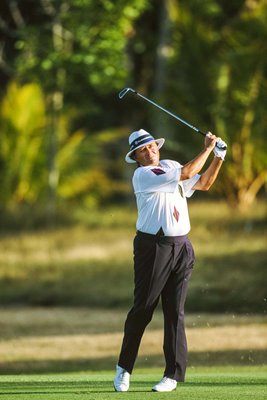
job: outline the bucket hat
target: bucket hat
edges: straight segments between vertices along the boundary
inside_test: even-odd
[[[131,156],[133,152],[139,148],[149,144],[155,141],[158,145],[159,150],[163,145],[165,141],[165,139],[164,138],[156,139],[149,133],[143,129],[140,129],[140,130],[132,132],[130,136],[129,137],[129,142],[130,150],[126,155],[124,160],[128,163],[135,163],[135,161]]]

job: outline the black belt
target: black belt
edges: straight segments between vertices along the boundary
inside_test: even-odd
[[[162,226],[156,234],[151,234],[139,231],[137,231],[137,234],[147,235],[148,237],[152,236],[150,237],[165,237],[164,230],[163,232]]]
[[[151,234],[139,231],[137,231],[137,236],[141,237],[148,240],[156,241],[161,240],[165,242],[178,243],[183,242],[187,239],[187,235],[177,236],[165,236],[163,231],[162,229],[158,231],[157,234]]]

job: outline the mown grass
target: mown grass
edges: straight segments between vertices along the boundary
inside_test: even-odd
[[[151,392],[151,387],[161,378],[164,365],[162,350],[162,313],[158,310],[144,337],[132,379],[131,390],[126,394],[114,393],[112,380],[120,346],[126,310],[131,304],[132,292],[132,243],[136,213],[135,208],[112,208],[92,213],[81,210],[77,216],[77,224],[47,230],[2,232],[0,239],[0,301],[2,305],[0,309],[0,398],[11,400],[47,399],[56,400],[73,399],[106,400],[130,398],[136,400],[178,398],[185,400],[238,400],[249,399],[262,400],[266,398],[267,383],[266,308],[266,287],[265,280],[267,260],[266,239],[266,204],[260,201],[248,215],[233,213],[222,203],[190,202],[192,229],[190,236],[195,248],[197,260],[189,291],[186,322],[189,342],[189,361],[186,383],[178,386],[176,392],[159,394]],[[213,313],[223,311],[220,315]]]
[[[201,400],[205,399],[210,400],[239,400],[250,399],[261,400],[266,399],[266,390],[267,380],[266,375],[267,369],[256,367],[252,369],[242,368],[237,369],[228,367],[217,370],[213,368],[207,369],[197,369],[188,373],[186,384],[179,384],[176,391],[171,393],[157,393],[151,392],[151,388],[161,377],[161,372],[156,369],[142,370],[136,371],[132,378],[130,390],[128,393],[115,393],[113,387],[113,374],[106,371],[99,371],[95,373],[84,372],[79,374],[38,375],[5,376],[0,377],[0,398],[12,400],[16,399],[23,400],[29,399],[38,400],[43,398],[48,399],[63,400],[68,399],[109,400],[117,398],[122,399],[128,398],[136,400],[159,399],[173,399],[177,398],[185,400]]]
[[[85,370],[96,371],[104,369],[113,371],[116,364],[121,343],[126,312],[120,309],[62,308],[19,307],[15,308],[0,308],[0,374],[36,373],[80,372]],[[252,366],[261,366],[266,365],[267,351],[267,318],[260,315],[240,315],[188,314],[186,318],[186,325],[189,353],[188,365],[191,369],[202,366],[223,366],[227,365]],[[163,336],[163,317],[159,306],[155,314],[153,320],[147,328],[142,341],[136,366],[137,368],[160,367],[164,370],[164,359],[162,350]]]
[[[112,208],[91,212],[81,209],[76,217],[79,223],[70,226],[46,230],[4,233],[0,237],[0,301],[2,305],[14,305],[19,304],[40,306],[55,306],[130,307],[133,287],[132,252],[132,242],[135,231],[136,207]],[[195,249],[197,259],[193,276],[191,280],[186,310],[193,312],[221,312],[266,313],[267,300],[265,278],[267,261],[266,218],[266,205],[263,201],[257,203],[249,213],[244,215],[232,211],[222,202],[194,202],[190,203],[191,222],[192,226],[190,237]]]

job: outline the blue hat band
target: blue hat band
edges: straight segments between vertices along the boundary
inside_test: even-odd
[[[143,135],[133,141],[130,146],[130,151],[134,150],[137,146],[140,146],[150,141],[155,141],[154,137],[150,135]]]

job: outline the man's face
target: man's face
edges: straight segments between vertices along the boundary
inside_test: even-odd
[[[143,166],[155,166],[159,165],[159,151],[158,146],[156,142],[153,142],[149,144],[142,147],[141,147],[135,151],[134,158],[136,162]]]

